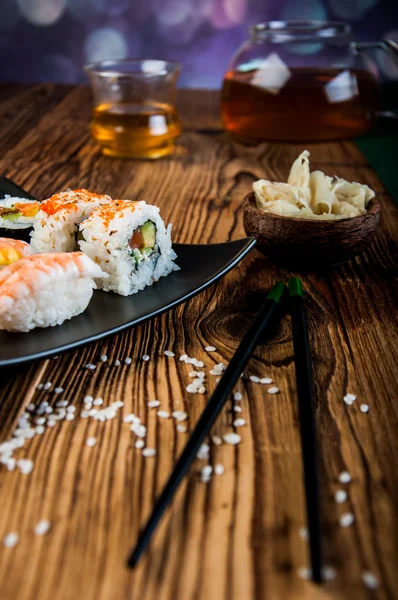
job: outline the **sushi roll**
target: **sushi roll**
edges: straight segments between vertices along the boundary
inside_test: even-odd
[[[1,269],[19,260],[24,257],[32,255],[33,251],[29,244],[25,242],[20,240],[16,240],[8,238],[0,238],[0,269]]]
[[[29,233],[40,209],[40,202],[28,199],[7,196],[2,200],[0,200],[0,235],[8,237],[29,239]]]
[[[16,262],[0,271],[0,330],[26,332],[38,327],[46,327],[59,325],[84,311],[89,303],[96,285],[94,281],[107,276],[97,265],[81,252],[55,253],[30,256]]]
[[[160,278],[179,268],[174,262],[176,255],[172,248],[171,237],[171,225],[166,228],[161,218],[157,207],[141,202],[135,202],[124,200],[114,200],[112,204],[100,207],[92,211],[89,217],[81,223],[79,230],[79,248],[100,266],[102,270],[109,274],[109,278],[101,281],[100,285],[106,291],[112,291],[125,296],[131,295],[154,283]]]
[[[31,246],[37,253],[60,252],[70,252],[78,249],[77,242],[78,225],[88,216],[93,208],[112,202],[110,196],[93,193],[83,189],[64,191],[54,195],[41,203],[40,210],[35,221],[33,230],[31,234]]]

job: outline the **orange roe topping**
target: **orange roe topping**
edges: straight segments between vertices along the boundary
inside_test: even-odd
[[[74,211],[78,211],[78,201],[83,201],[87,202],[91,201],[95,201],[99,199],[109,199],[109,196],[94,193],[84,189],[78,189],[70,191],[62,192],[54,195],[41,203],[41,209],[49,215],[53,215],[60,210]]]
[[[118,213],[127,208],[130,212],[134,212],[137,202],[119,199],[115,199],[117,200],[113,200],[111,204],[103,205],[94,210],[91,214],[92,217],[98,216],[103,222],[104,227],[107,228],[112,220],[116,217]]]

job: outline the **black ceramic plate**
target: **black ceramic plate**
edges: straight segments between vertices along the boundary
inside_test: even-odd
[[[208,245],[172,244],[178,256],[177,263],[181,269],[160,280],[154,285],[134,295],[127,297],[101,291],[95,291],[88,308],[84,313],[59,326],[42,329],[38,328],[28,333],[15,333],[0,331],[0,368],[50,356],[85,344],[124,330],[164,312],[190,298],[217,281],[239,263],[255,244],[255,238],[246,238],[230,242]],[[21,188],[14,188],[11,194],[21,197],[27,197]],[[4,180],[0,178],[0,198],[10,191],[5,191],[2,184]]]

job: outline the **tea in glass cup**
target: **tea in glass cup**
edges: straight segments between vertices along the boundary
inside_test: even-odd
[[[175,100],[176,84],[181,67],[176,63],[156,60],[131,60],[105,61],[89,65],[85,68],[92,86],[94,98],[94,110],[90,128],[91,135],[101,147],[104,155],[126,158],[157,159],[173,152],[176,140],[182,131],[174,104]]]

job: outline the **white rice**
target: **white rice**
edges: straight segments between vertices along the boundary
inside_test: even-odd
[[[115,201],[109,210],[103,209],[93,211],[88,219],[83,222],[79,228],[85,240],[79,242],[80,249],[99,265],[103,271],[109,274],[109,279],[98,284],[106,291],[112,291],[125,296],[133,294],[152,284],[162,277],[179,268],[174,262],[176,255],[172,248],[171,239],[171,225],[166,229],[157,207],[141,202]],[[129,244],[134,231],[143,226],[149,220],[156,225],[156,243],[153,251],[149,256],[143,257],[137,265]]]
[[[87,308],[95,288],[94,277],[98,278],[104,276],[99,266],[94,263],[82,253],[56,255],[52,254],[36,255],[21,260],[0,271],[0,330],[27,332],[37,327],[45,327],[58,325],[82,312]]]
[[[113,201],[109,196],[92,194],[84,190],[71,190],[62,192],[43,202],[43,209],[40,210],[34,222],[34,229],[31,234],[31,245],[34,250],[39,253],[58,252],[70,252],[78,249],[76,238],[78,226],[90,213],[95,208],[103,204],[108,204]],[[53,214],[49,214],[45,209],[52,201],[57,208]]]

